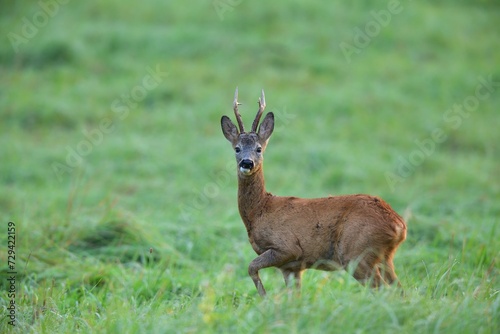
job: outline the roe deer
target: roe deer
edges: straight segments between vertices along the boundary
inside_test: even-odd
[[[263,90],[258,101],[259,107],[250,132],[245,132],[241,116],[238,111],[238,89],[236,88],[233,107],[239,130],[226,115],[221,118],[222,132],[235,151],[238,173],[238,204],[240,215],[246,227],[250,243],[258,256],[249,265],[248,272],[261,296],[265,296],[266,292],[259,276],[259,270],[268,267],[277,267],[282,271],[286,286],[290,286],[292,274],[295,279],[295,286],[300,289],[302,271],[309,268],[328,270],[346,269],[350,263],[354,265],[353,277],[363,284],[368,282],[375,287],[384,284],[399,283],[394,270],[393,259],[396,249],[406,239],[406,223],[385,201],[377,197],[359,194],[310,199],[274,196],[266,191],[263,170],[263,154],[274,128],[274,116],[272,112],[268,113],[259,127],[259,122],[266,105]]]

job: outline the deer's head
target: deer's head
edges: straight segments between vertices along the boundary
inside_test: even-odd
[[[236,88],[233,105],[233,109],[239,126],[239,130],[227,116],[222,116],[221,121],[222,131],[227,140],[231,143],[235,153],[239,175],[246,176],[253,174],[261,168],[263,160],[263,154],[274,128],[274,116],[272,112],[267,113],[259,127],[259,122],[265,107],[265,100],[264,91],[262,90],[261,96],[258,101],[259,107],[258,111],[250,132],[245,132],[241,116],[238,111],[238,89]]]

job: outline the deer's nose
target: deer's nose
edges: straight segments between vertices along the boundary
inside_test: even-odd
[[[254,162],[252,160],[248,159],[244,159],[240,162],[239,167],[243,169],[250,170],[254,167]]]

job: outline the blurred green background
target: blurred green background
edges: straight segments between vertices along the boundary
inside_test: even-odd
[[[7,276],[7,222],[16,223],[17,323],[14,329],[2,315],[0,329],[28,332],[299,332],[466,332],[493,333],[499,331],[500,305],[498,273],[500,196],[499,97],[500,84],[499,1],[272,1],[223,0],[187,2],[150,0],[134,3],[113,0],[84,2],[46,0],[15,2],[0,1],[0,25],[3,41],[0,45],[0,170],[1,272]],[[236,177],[233,154],[220,129],[220,116],[231,114],[234,87],[239,86],[242,117],[248,128],[255,114],[261,88],[266,90],[267,110],[276,113],[276,128],[266,152],[265,174],[268,191],[278,195],[312,197],[363,192],[381,196],[408,219],[408,238],[396,255],[396,269],[406,291],[405,298],[390,289],[373,294],[342,273],[306,272],[301,297],[287,295],[279,273],[272,269],[264,270],[263,281],[271,296],[261,301],[246,270],[254,256],[236,206]],[[1,311],[8,315],[7,283],[2,279]]]

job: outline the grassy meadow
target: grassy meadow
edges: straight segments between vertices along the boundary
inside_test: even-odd
[[[276,1],[265,3],[244,0],[174,1],[145,0],[140,2],[43,0],[1,3],[0,18],[0,202],[0,333],[500,333],[500,49],[499,38],[500,6],[498,1]],[[276,114],[276,128],[265,155],[266,187],[271,193],[312,198],[338,194],[367,193],[380,196],[408,220],[408,238],[396,254],[395,265],[406,295],[388,287],[376,292],[359,285],[347,272],[306,271],[301,295],[290,294],[284,287],[281,273],[273,268],[260,272],[269,296],[260,299],[246,268],[255,256],[238,213],[236,198],[237,182],[233,151],[220,131],[220,117],[225,114],[233,119],[232,100],[235,87],[239,87],[242,117],[248,128],[255,115],[260,88],[266,90],[267,110]],[[9,222],[14,222],[15,248],[9,241]],[[7,261],[15,253],[13,268]],[[15,303],[15,322],[10,318]]]

